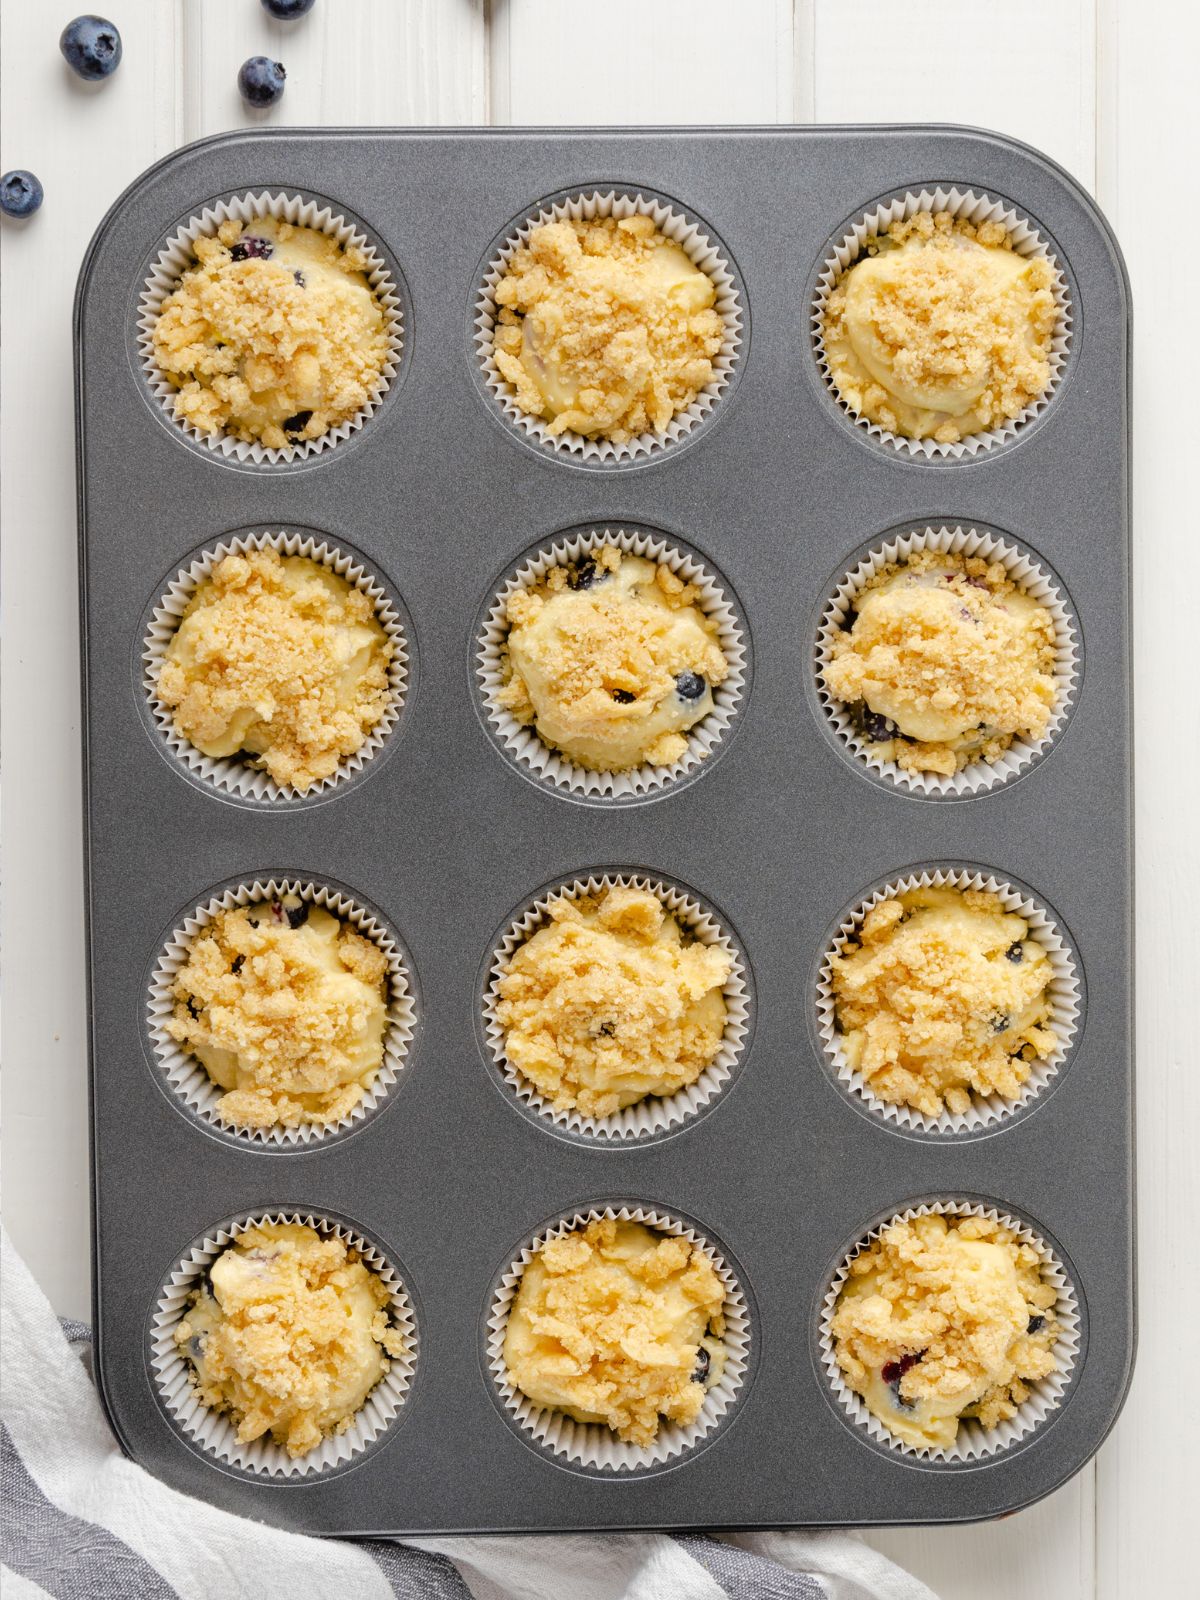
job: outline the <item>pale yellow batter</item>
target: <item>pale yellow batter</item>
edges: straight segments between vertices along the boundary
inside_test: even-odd
[[[879,571],[855,598],[850,623],[834,639],[822,674],[832,697],[854,707],[856,725],[874,753],[909,771],[950,775],[977,760],[995,763],[1019,736],[1035,741],[1044,734],[1056,700],[1054,623],[1049,611],[1010,581],[1002,563],[926,551]]]
[[[404,1335],[388,1321],[389,1293],[379,1278],[337,1237],[323,1237],[307,1225],[266,1223],[246,1229],[213,1263],[204,1283],[196,1290],[174,1335],[181,1354],[190,1363],[197,1395],[205,1405],[234,1419],[239,1441],[250,1442],[268,1434],[295,1459],[349,1426],[373,1387],[389,1369],[389,1358],[405,1355]]]
[[[685,1239],[656,1232],[638,1223],[602,1219],[547,1243],[526,1267],[509,1315],[503,1353],[511,1384],[536,1405],[563,1411],[581,1422],[606,1425],[623,1440],[643,1447],[653,1443],[662,1419],[686,1425],[698,1418],[708,1390],[724,1369],[724,1286],[709,1260]]]
[[[183,273],[179,287],[165,299],[152,334],[157,365],[176,388],[175,416],[205,434],[223,433],[275,449],[311,440],[352,419],[379,392],[390,351],[384,311],[366,279],[367,255],[356,245],[343,246],[324,232],[263,217],[247,224],[228,220],[213,234],[194,241],[195,264]]]
[[[669,767],[687,752],[686,732],[713,710],[712,690],[728,676],[728,663],[718,641],[716,626],[701,610],[696,586],[682,582],[666,565],[623,554],[611,545],[571,566],[555,566],[537,586],[516,591],[507,604],[508,631],[503,662],[506,678],[496,698],[520,723],[532,724],[541,739],[583,767],[617,772],[644,764]]]
[[[1014,1417],[1035,1383],[1057,1369],[1053,1347],[1059,1338],[1055,1288],[1045,1280],[1038,1252],[1003,1225],[982,1218],[929,1215],[892,1225],[853,1261],[831,1324],[835,1353],[847,1384],[894,1436],[914,1447],[951,1448],[962,1418],[975,1418],[987,1429]]]
[[[358,751],[385,713],[390,696],[388,674],[393,648],[373,611],[370,598],[320,563],[267,550],[225,557],[194,594],[166,650],[156,689],[158,700],[171,711],[176,732],[208,757],[224,758],[247,752],[279,785],[303,791],[335,772],[343,760]]]
[[[660,433],[713,380],[713,360],[722,345],[723,322],[715,308],[716,284],[645,216],[545,223],[537,227],[513,254],[494,294],[500,312],[494,335],[495,361],[522,412],[547,419],[551,436],[568,431],[622,443],[646,430]]]
[[[873,1094],[890,1104],[911,1106],[930,1117],[967,1112],[976,1096],[1016,1097],[1030,1074],[1030,1063],[1053,1054],[1060,1042],[1050,1022],[1052,969],[1045,948],[1030,936],[1029,924],[991,892],[932,887],[914,889],[874,906],[842,953],[831,960],[831,975],[841,1047],[848,1065],[862,1074]]]
[[[1059,315],[1053,290],[1054,270],[1046,257],[1017,255],[1005,227],[993,222],[977,225],[943,214],[918,213],[873,239],[831,291],[825,311],[824,346],[834,387],[852,412],[900,436],[951,443],[1017,418],[1051,383],[1050,351]]]
[[[667,1096],[693,1081],[710,1065],[721,1047],[727,1016],[723,991],[733,965],[726,950],[686,939],[676,919],[650,891],[617,887],[595,898],[560,896],[550,903],[549,920],[513,953],[500,980],[495,1015],[504,1033],[506,1059],[555,1107],[603,1117],[650,1096]]]
[[[165,1028],[181,1047],[194,1054],[223,1093],[216,1108],[225,1121],[247,1128],[335,1123],[356,1105],[382,1062],[386,1008],[386,958],[378,945],[327,911],[287,894],[282,900],[265,901],[218,913],[195,939],[174,983],[175,1009]]]

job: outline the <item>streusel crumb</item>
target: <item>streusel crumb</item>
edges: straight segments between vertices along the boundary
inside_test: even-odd
[[[993,222],[977,225],[945,213],[920,213],[875,237],[830,292],[825,311],[824,345],[833,385],[852,412],[900,436],[952,443],[1016,418],[1048,389],[1052,377],[1050,355],[1059,314],[1054,292],[1054,269],[1047,257],[1018,255],[1004,226]]]
[[[723,989],[733,966],[726,950],[689,939],[656,895],[641,889],[615,887],[597,897],[558,897],[549,904],[549,920],[514,952],[499,983],[495,1017],[504,1031],[506,1058],[553,1106],[602,1117],[651,1095],[669,1095],[699,1077],[719,1051],[727,1022]]]
[[[989,891],[932,887],[912,889],[873,907],[830,965],[840,1043],[848,1066],[860,1072],[874,1094],[888,1103],[911,1106],[930,1117],[965,1113],[979,1096],[1017,1097],[1035,1062],[1053,1055],[1060,1042],[1050,1022],[1052,968],[1044,946],[1031,936],[1028,922]]]
[[[658,230],[650,217],[543,223],[514,252],[494,293],[500,312],[494,335],[495,361],[522,412],[547,419],[551,436],[568,431],[622,443],[645,431],[661,432],[714,378],[713,360],[723,344],[723,321],[715,309],[716,283]]]
[[[223,434],[276,449],[318,438],[356,416],[380,391],[390,352],[386,315],[367,278],[368,257],[357,245],[343,246],[323,232],[266,217],[246,224],[232,219],[194,242],[195,264],[184,271],[179,286],[164,301],[153,330],[153,347],[159,368],[175,387],[174,415],[204,434]]]
[[[346,758],[358,751],[386,711],[391,693],[388,676],[393,647],[376,617],[369,597],[318,562],[265,550],[225,557],[193,596],[166,651],[157,684],[157,699],[171,711],[176,732],[204,754],[218,759],[245,753],[281,786],[304,791],[333,774]]]
[[[599,1219],[545,1244],[525,1269],[510,1312],[503,1356],[513,1385],[538,1406],[560,1410],[582,1422],[604,1424],[621,1439],[644,1447],[655,1441],[662,1419],[686,1425],[698,1418],[707,1392],[724,1371],[724,1285],[704,1253],[684,1238],[658,1233],[637,1222]]]
[[[932,1214],[893,1224],[853,1260],[831,1324],[835,1353],[847,1383],[894,1435],[912,1446],[945,1449],[954,1444],[961,1419],[970,1417],[989,1429],[1016,1416],[1034,1384],[1057,1370],[1054,1348],[1061,1334],[1055,1313],[1058,1293],[1045,1275],[1039,1252],[1001,1223],[970,1215],[949,1218]]]

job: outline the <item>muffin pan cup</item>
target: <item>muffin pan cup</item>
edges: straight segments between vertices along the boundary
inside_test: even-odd
[[[493,1531],[806,1526],[962,1521],[1002,1514],[1042,1497],[1086,1463],[1120,1411],[1134,1347],[1127,461],[1128,297],[1118,251],[1090,201],[1049,161],[1004,139],[968,130],[786,128],[757,130],[243,131],[181,150],[138,181],[110,212],[83,265],[76,324],[97,1370],[108,1413],[128,1454],[178,1490],[279,1526],[338,1536]],[[684,441],[609,469],[522,438],[482,382],[475,333],[479,283],[499,240],[556,196],[613,191],[660,196],[704,227],[735,267],[744,336],[732,381]],[[165,583],[197,555],[249,531],[296,531],[360,560],[399,598],[421,670],[393,735],[316,803],[258,803],[201,778],[168,752],[147,708],[142,647]],[[200,448],[165,417],[140,368],[137,299],[162,243],[223,196],[266,193],[319,197],[360,226],[399,275],[405,310],[402,363],[383,403],[354,436],[287,467]],[[480,631],[501,580],[538,552],[588,529],[645,529],[701,561],[734,605],[753,655],[753,681],[714,752],[680,780],[614,803],[540,781],[498,744],[478,676]],[[206,1122],[163,1079],[148,1022],[149,980],[170,933],[223,890],[273,878],[334,887],[401,937],[419,1009],[411,1055],[379,1109],[346,1135],[274,1147]],[[1080,650],[1070,717],[1043,753],[988,790],[931,800],[873,774],[833,730],[814,683],[814,640],[833,584],[897,530],[992,529],[1061,583]],[[884,198],[944,186],[1002,201],[1051,239],[1071,291],[1072,332],[1061,379],[1045,407],[1001,447],[925,460],[874,442],[833,403],[812,344],[811,296],[831,242]],[[498,940],[539,894],[608,873],[684,888],[733,935],[752,1005],[735,1075],[700,1111],[650,1139],[583,1138],[521,1104],[487,1046],[481,999]],[[1086,997],[1066,1069],[1015,1117],[935,1137],[866,1112],[826,1063],[815,1012],[818,965],[847,908],[908,872],[979,870],[1053,910]],[[160,1295],[195,1243],[262,1212],[310,1215],[354,1231],[396,1265],[420,1327],[418,1366],[395,1422],[348,1460],[277,1476],[216,1459],[162,1400],[152,1349]],[[652,1467],[601,1470],[548,1451],[504,1409],[488,1359],[496,1287],[524,1247],[558,1219],[628,1206],[690,1227],[730,1265],[745,1302],[748,1361],[739,1392],[710,1434]],[[1074,1289],[1078,1349],[1061,1401],[1021,1438],[967,1461],[922,1460],[875,1441],[836,1398],[819,1350],[822,1300],[848,1249],[907,1207],[954,1202],[1010,1214],[1051,1246]]]

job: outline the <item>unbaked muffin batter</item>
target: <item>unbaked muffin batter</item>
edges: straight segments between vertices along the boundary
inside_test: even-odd
[[[494,294],[500,312],[494,335],[495,364],[511,386],[517,406],[528,415],[546,418],[551,436],[569,431],[622,443],[648,429],[660,433],[713,379],[713,360],[722,345],[723,330],[714,281],[658,230],[651,218],[640,216],[554,222],[538,226],[513,254]]]
[[[198,1397],[205,1405],[234,1419],[239,1441],[250,1442],[268,1434],[295,1459],[348,1426],[390,1364],[388,1358],[405,1354],[403,1334],[388,1322],[389,1293],[379,1278],[338,1237],[324,1237],[307,1225],[266,1223],[247,1228],[215,1260],[173,1335],[181,1354],[190,1364]]]
[[[697,589],[678,578],[666,565],[624,554],[606,545],[572,566],[554,566],[538,585],[515,592],[506,607],[509,626],[503,663],[507,679],[496,698],[519,722],[533,725],[541,739],[583,767],[617,772],[644,764],[670,766],[687,752],[685,733],[713,709],[712,691],[728,674],[728,663],[718,641],[716,626],[700,608]]]
[[[1011,582],[1002,563],[925,551],[881,570],[865,585],[832,645],[822,674],[832,697],[853,707],[854,723],[874,755],[895,761],[903,770],[949,775],[978,760],[995,763],[1017,737],[1037,741],[1046,730],[1056,698],[1054,622],[1048,610]]]
[[[157,364],[176,389],[175,417],[206,434],[223,433],[275,449],[315,439],[352,418],[379,392],[390,350],[385,314],[366,277],[368,258],[358,245],[343,246],[324,232],[264,217],[245,224],[232,219],[194,242],[195,264],[184,272],[178,288],[165,299],[152,333]]]
[[[852,412],[900,436],[952,443],[1015,418],[1046,391],[1051,381],[1050,350],[1058,319],[1053,267],[1045,257],[1016,254],[1006,229],[996,221],[976,225],[945,213],[921,212],[867,241],[865,251],[831,290],[825,311],[824,346],[834,387]]]
[[[1003,1225],[980,1217],[927,1215],[894,1224],[852,1261],[831,1325],[835,1354],[848,1386],[861,1396],[867,1407],[897,1438],[916,1448],[953,1446],[961,1418],[975,1418],[987,1429],[1014,1417],[1035,1383],[1057,1369],[1053,1347],[1059,1338],[1055,1288],[1045,1280],[1038,1252]]]
[[[645,1447],[656,1439],[661,1419],[685,1425],[699,1417],[707,1391],[724,1369],[724,1285],[708,1258],[685,1239],[657,1232],[635,1222],[600,1219],[545,1244],[524,1270],[509,1316],[503,1356],[512,1384],[537,1406],[560,1410],[584,1423],[604,1424],[625,1441]]]
[[[549,904],[549,921],[514,952],[499,983],[495,1017],[504,1031],[506,1059],[555,1107],[603,1117],[650,1096],[667,1096],[698,1078],[720,1050],[727,1018],[723,989],[733,966],[725,949],[686,939],[679,923],[654,893],[616,886],[597,897],[558,897]]]
[[[1045,948],[1030,936],[1029,924],[989,891],[934,887],[913,889],[872,907],[841,953],[831,959],[831,976],[841,1048],[849,1066],[861,1073],[872,1093],[888,1103],[913,1107],[929,1117],[967,1112],[976,1096],[1017,1097],[1034,1061],[1051,1056],[1060,1043],[1050,1023],[1052,968]]]
[[[319,562],[266,550],[225,557],[196,591],[167,647],[156,690],[158,700],[171,711],[176,732],[208,757],[225,758],[243,753],[280,785],[303,791],[335,772],[342,761],[359,750],[387,709],[390,693],[388,674],[393,648],[374,613],[370,598]]]
[[[227,1122],[246,1127],[335,1123],[357,1104],[381,1063],[386,1012],[386,957],[374,942],[327,911],[290,895],[220,912],[195,938],[174,983],[175,1009],[166,1029],[182,1048],[194,1054],[223,1093],[217,1111]]]

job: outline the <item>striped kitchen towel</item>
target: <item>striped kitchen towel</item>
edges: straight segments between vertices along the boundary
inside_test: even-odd
[[[391,1600],[726,1600],[936,1600],[928,1589],[848,1533],[748,1535],[721,1540],[704,1535],[598,1535],[443,1537],[410,1541],[326,1541],[281,1531],[229,1514],[166,1487],[123,1455],[106,1421],[86,1365],[90,1355],[90,1331],[80,1323],[61,1324],[5,1234],[3,1241],[0,1485],[3,1518],[0,1581],[3,1600],[50,1596],[58,1600]]]

